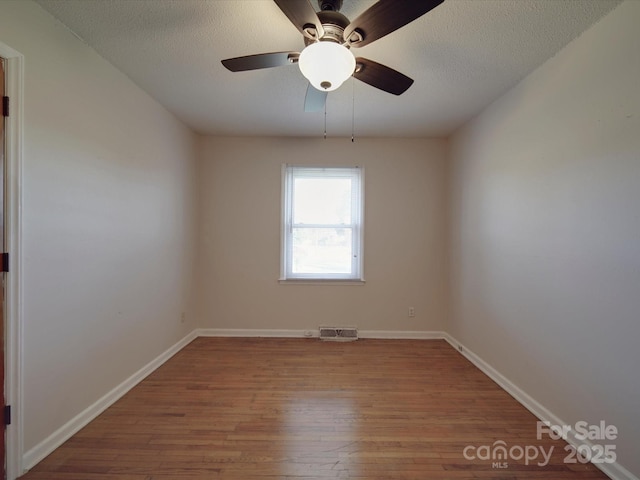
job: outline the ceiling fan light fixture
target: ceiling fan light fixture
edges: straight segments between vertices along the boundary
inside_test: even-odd
[[[330,41],[321,41],[309,45],[300,53],[298,64],[301,72],[309,81],[313,87],[321,91],[333,91],[340,87],[344,81],[348,79],[354,72],[356,65],[355,59],[350,50],[341,44]]]

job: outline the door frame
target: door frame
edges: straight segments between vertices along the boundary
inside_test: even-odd
[[[22,400],[23,384],[23,334],[22,261],[21,245],[22,237],[22,179],[24,80],[24,58],[22,54],[0,41],[0,56],[5,59],[6,95],[10,97],[10,115],[5,120],[5,133],[5,248],[10,254],[10,272],[5,275],[5,387],[6,404],[12,407],[12,421],[6,430],[6,472],[8,480],[12,480],[23,474],[23,404]]]

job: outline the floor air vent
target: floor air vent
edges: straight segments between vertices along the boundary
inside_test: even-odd
[[[358,339],[357,329],[352,327],[319,327],[320,335],[320,339],[327,341],[353,341]]]

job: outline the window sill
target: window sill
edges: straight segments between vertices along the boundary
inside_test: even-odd
[[[358,280],[336,279],[279,279],[278,283],[285,285],[336,285],[359,286],[365,284],[365,280],[357,279]]]

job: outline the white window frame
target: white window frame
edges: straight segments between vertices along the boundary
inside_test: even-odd
[[[364,247],[364,167],[324,166],[306,166],[283,164],[282,169],[281,247],[281,263],[280,282],[324,282],[354,284],[360,284],[364,283],[363,253]],[[295,178],[308,178],[315,176],[321,177],[327,176],[351,178],[353,191],[352,195],[351,224],[323,225],[312,225],[304,224],[304,227],[334,227],[351,229],[352,237],[352,266],[350,274],[332,273],[296,273],[292,272],[293,231],[296,226],[294,222],[293,202]]]

